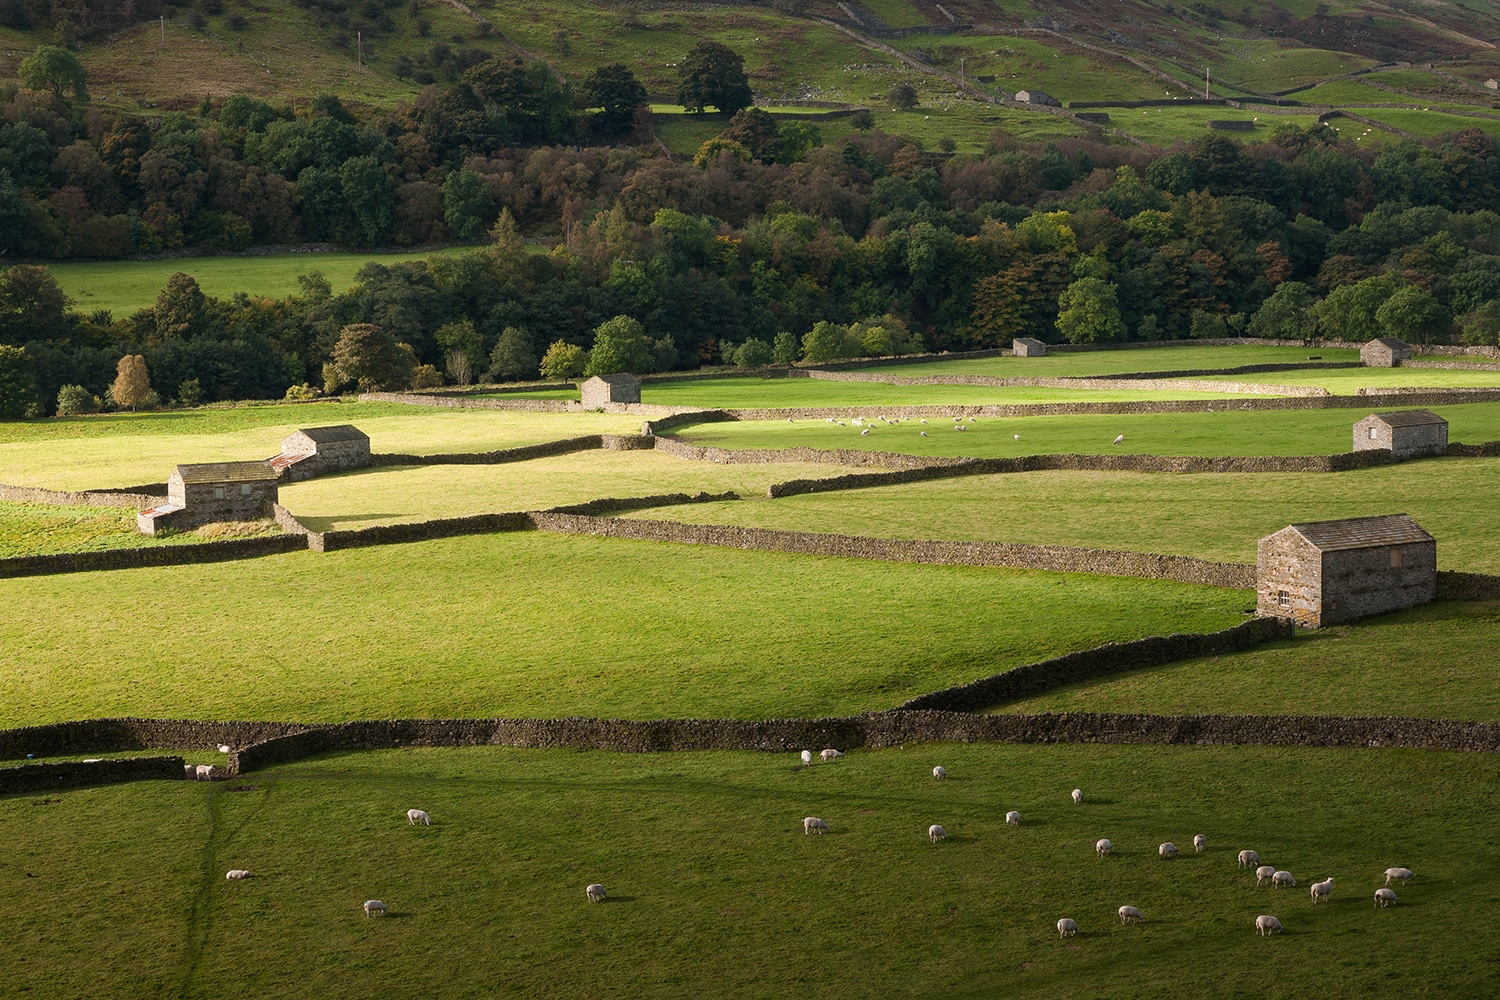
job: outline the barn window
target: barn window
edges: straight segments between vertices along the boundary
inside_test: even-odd
[[[251,485],[247,484],[242,484],[240,487],[240,494],[243,496],[247,496],[251,495],[252,489]]]
[[[1290,603],[1290,596],[1288,591],[1284,590],[1279,590],[1277,593],[1277,601],[1279,606],[1284,607],[1288,607]]]
[[[214,498],[221,500],[225,498],[225,487],[215,487],[213,491]]]
[[[1401,568],[1402,564],[1402,551],[1400,547],[1392,547],[1390,554],[1390,568]]]
[[[1368,428],[1368,435],[1370,440],[1376,440],[1378,436],[1377,428],[1373,425]]]

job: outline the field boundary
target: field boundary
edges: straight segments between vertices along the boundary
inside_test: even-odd
[[[831,371],[807,369],[804,376],[816,380],[886,384],[898,386],[953,385],[1003,388],[1020,387],[1038,387],[1101,391],[1115,390],[1220,392],[1228,394],[1265,395],[1289,397],[1316,397],[1332,395],[1326,388],[1315,386],[1281,385],[1247,382],[1221,382],[1176,378],[1173,372],[1158,373],[1146,372],[1104,376],[1052,377],[1021,377],[949,374],[907,377],[855,371]],[[1291,368],[1268,369],[1252,366],[1260,370],[1292,370]]]
[[[112,490],[61,491],[48,489],[0,484],[0,501],[32,503],[60,506],[89,506],[145,509],[166,503],[168,498],[164,493],[160,495]]]
[[[144,757],[110,759],[88,762],[59,762],[30,764],[0,769],[0,795],[36,792],[56,789],[148,780],[184,780],[185,761],[179,756],[150,756]]]

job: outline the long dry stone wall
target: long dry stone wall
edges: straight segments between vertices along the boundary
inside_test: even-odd
[[[1436,600],[1493,600],[1500,599],[1500,576],[1450,571],[1437,571]]]
[[[905,386],[953,385],[1003,388],[1018,387],[1042,387],[1092,391],[1105,390],[1212,392],[1242,395],[1266,395],[1282,397],[1321,397],[1331,395],[1327,389],[1317,386],[1284,385],[1170,378],[1172,373],[1139,373],[1128,376],[1052,377],[1008,377],[950,374],[909,377],[858,372],[838,372],[810,370],[805,373],[809,378],[829,381],[875,383]]]
[[[590,450],[638,450],[654,448],[654,439],[648,435],[630,435],[596,434],[507,449],[478,453],[456,453],[425,455],[393,454],[377,454],[372,456],[371,466],[489,465],[510,463]]]
[[[95,491],[60,491],[20,486],[0,485],[0,501],[20,502],[64,506],[90,506],[144,509],[166,503],[168,499],[164,488],[159,495],[111,490]]]
[[[301,535],[283,534],[263,538],[235,539],[186,544],[13,557],[0,559],[0,578],[191,564],[234,560],[282,553],[308,548],[307,538]]]
[[[126,717],[76,721],[0,730],[0,759],[24,759],[29,753],[39,757],[154,749],[213,751],[221,744],[237,748],[306,730],[312,727],[294,723],[170,720],[159,720]]]
[[[805,447],[781,449],[728,449],[693,445],[675,438],[656,437],[654,449],[679,459],[725,464],[768,464],[792,462],[893,469],[944,467],[961,464],[967,459],[948,457],[933,457],[854,449],[820,449]]]
[[[147,757],[80,762],[39,763],[0,769],[0,795],[16,794],[144,780],[183,780],[185,763],[180,756],[154,756]]]

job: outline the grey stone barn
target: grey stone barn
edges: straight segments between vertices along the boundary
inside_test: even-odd
[[[1371,414],[1353,425],[1353,451],[1390,450],[1396,459],[1403,459],[1445,454],[1448,441],[1448,421],[1426,409]]]
[[[587,409],[597,409],[608,403],[641,403],[641,381],[633,376],[625,373],[590,377],[581,385],[582,408]]]
[[[1045,356],[1047,352],[1046,344],[1034,338],[1013,338],[1013,356],[1020,357],[1038,357]]]
[[[178,465],[168,480],[168,503],[137,514],[138,528],[145,534],[154,535],[163,528],[190,529],[204,524],[226,521],[250,521],[269,517],[278,498],[277,473],[267,461]]]
[[[1436,540],[1407,514],[1392,515],[1292,525],[1259,540],[1257,563],[1257,614],[1291,619],[1300,626],[1317,628],[1430,602],[1436,594]]]
[[[1061,101],[1043,91],[1033,89],[1018,91],[1014,99],[1018,102],[1036,105],[1061,106]]]
[[[1402,361],[1411,359],[1412,351],[1411,346],[1396,338],[1383,337],[1374,339],[1364,344],[1360,350],[1360,360],[1366,367],[1398,367]]]
[[[288,482],[297,482],[328,473],[366,467],[372,462],[369,436],[351,424],[300,429],[282,440],[282,453],[269,460],[272,467]]]

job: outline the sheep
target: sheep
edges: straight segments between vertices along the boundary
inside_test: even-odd
[[[820,818],[810,816],[803,819],[804,832],[804,836],[815,832],[820,835],[828,831],[828,827],[825,821]]]
[[[1072,800],[1075,805],[1081,804],[1083,800],[1083,794],[1081,789],[1075,788],[1070,793]]]
[[[1176,856],[1179,852],[1178,848],[1170,842],[1165,842],[1159,845],[1158,852],[1162,858],[1170,858]]]
[[[946,777],[946,769],[940,765],[933,768],[932,773],[935,779],[942,780]]]
[[[844,754],[836,749],[829,748],[821,751],[820,756],[823,761],[826,762],[844,757]]]
[[[921,431],[920,433],[920,437],[924,438],[928,437],[928,435],[926,431]]]
[[[930,842],[933,843],[946,839],[946,831],[941,825],[931,825],[928,830]]]
[[[1207,840],[1206,836],[1202,834],[1198,834],[1193,837],[1193,844],[1195,853],[1201,853],[1206,850],[1207,844]]]
[[[195,765],[191,764],[184,764],[184,776],[185,780],[196,780],[197,774]]]
[[[1012,826],[1019,826],[1021,823],[1021,814],[1017,811],[1010,811],[1006,813],[1005,820],[1006,824]]]
[[[1393,880],[1399,880],[1404,886],[1408,880],[1414,877],[1414,873],[1408,869],[1399,867],[1388,868],[1385,872],[1385,883],[1388,887]]]
[[[1334,879],[1332,877],[1328,877],[1320,882],[1313,883],[1311,887],[1311,894],[1312,902],[1315,904],[1321,900],[1325,900],[1330,897]]]
[[[375,899],[364,901],[363,907],[367,917],[378,915],[383,916],[387,915],[388,910],[386,904],[379,900]]]
[[[794,422],[793,418],[789,417],[787,419],[788,424],[789,423],[794,423]]]
[[[1144,919],[1139,909],[1134,906],[1128,905],[1120,907],[1118,911],[1122,924],[1128,924],[1132,922],[1139,923],[1143,923]]]
[[[1379,887],[1374,894],[1375,906],[1379,908],[1383,908],[1398,901],[1397,897],[1393,890],[1385,887]]]
[[[1061,939],[1070,936],[1076,936],[1078,931],[1076,921],[1071,918],[1064,918],[1058,919],[1057,926]]]
[[[1112,851],[1112,842],[1107,838],[1097,840],[1095,846],[1097,855],[1101,858],[1109,856]]]
[[[240,880],[249,878],[251,874],[248,870],[240,869],[233,869],[226,873],[226,880]]]
[[[594,903],[603,901],[606,896],[606,889],[602,884],[596,883],[586,885],[586,896],[589,902]]]
[[[812,763],[812,755],[810,750],[802,750],[801,755],[802,766],[810,766]]]
[[[89,759],[85,759],[81,762],[87,764],[102,762],[100,758],[90,758]]]
[[[415,825],[419,823],[430,826],[431,822],[429,814],[423,810],[414,808],[408,810],[407,813],[410,825]]]
[[[1241,869],[1260,864],[1260,857],[1256,851],[1252,850],[1241,850],[1238,855],[1238,864]]]
[[[1263,885],[1266,881],[1271,880],[1276,871],[1273,866],[1261,866],[1256,869],[1257,887]]]
[[[1272,874],[1272,884],[1273,888],[1278,888],[1283,886],[1296,887],[1297,883],[1293,875],[1289,871],[1279,870]]]
[[[861,431],[861,436],[867,436],[871,433],[870,428],[866,428]]]
[[[925,418],[921,418],[919,422],[924,425],[928,423],[928,420]]]
[[[1256,918],[1255,924],[1258,933],[1262,936],[1270,936],[1274,933],[1283,931],[1281,923],[1275,916],[1269,915],[1261,915]]]
[[[231,746],[226,744],[218,744],[216,748],[218,752],[227,754],[233,751],[232,750]]]
[[[218,769],[212,765],[197,765],[196,770],[196,774],[197,780],[215,780],[219,775]]]
[[[1120,434],[1115,438],[1113,443],[1116,445],[1123,443],[1124,439],[1124,435]]]

